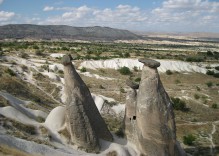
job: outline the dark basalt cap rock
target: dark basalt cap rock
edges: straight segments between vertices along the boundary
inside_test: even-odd
[[[139,84],[137,84],[133,82],[129,79],[127,79],[126,82],[127,85],[133,89],[138,89],[139,88]]]
[[[71,55],[64,55],[62,58],[61,63],[65,66],[69,64],[70,64],[73,59]]]
[[[151,68],[156,68],[160,66],[160,62],[150,59],[140,58],[137,60],[142,63],[146,66],[150,67]]]

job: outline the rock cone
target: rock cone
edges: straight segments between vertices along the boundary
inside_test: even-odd
[[[130,109],[135,109],[135,114],[133,113],[132,121],[125,120],[126,129],[125,131],[127,135],[128,140],[132,142],[136,145],[143,155],[152,156],[180,156],[185,154],[181,149],[176,140],[176,130],[173,109],[170,99],[163,86],[158,73],[157,69],[160,65],[160,63],[156,61],[147,59],[139,59],[140,62],[144,63],[144,66],[142,70],[142,74],[138,92],[136,96],[136,101],[131,104],[127,103],[126,114],[126,119],[129,115]],[[132,138],[130,138],[130,133],[132,133]],[[132,94],[137,91],[132,91]],[[130,129],[130,123],[132,126]],[[136,139],[131,139],[134,137]],[[132,127],[135,126],[135,128]]]
[[[72,59],[70,55],[65,55],[62,59],[62,63],[64,66],[65,91],[67,99],[66,100],[66,118],[67,128],[71,135],[71,141],[74,143],[90,152],[95,152],[99,151],[99,138],[106,140],[111,141],[113,140],[112,136],[108,129],[97,108],[94,102],[90,92],[88,88],[79,75],[76,71],[71,61]]]

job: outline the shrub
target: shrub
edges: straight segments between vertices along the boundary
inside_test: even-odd
[[[43,65],[42,64],[41,69],[48,70],[49,66],[47,65]]]
[[[62,70],[58,70],[59,75],[60,74],[64,74],[64,71]]]
[[[197,86],[196,85],[196,90],[199,91],[201,91],[201,88]]]
[[[175,81],[176,85],[177,84],[181,83],[181,81],[177,79]]]
[[[34,44],[33,49],[39,49],[39,48],[36,44],[35,46]]]
[[[125,75],[130,75],[131,73],[130,69],[129,68],[124,66],[125,67],[123,67],[119,69],[120,74]]]
[[[140,82],[141,80],[140,76],[139,78],[138,76],[135,80],[135,82]]]
[[[105,104],[110,106],[111,107],[115,106],[116,105],[118,104],[114,101],[110,101],[110,102],[107,100],[105,100]]]
[[[186,58],[186,61],[191,62],[203,62],[205,60],[201,57],[197,57],[193,56],[194,57],[190,56]]]
[[[0,51],[0,56],[3,56],[4,54],[4,52],[2,51]]]
[[[35,127],[31,125],[27,125],[20,122],[18,122],[14,120],[10,120],[13,126],[17,128],[18,130],[23,131],[31,135],[33,135],[37,134],[36,131]]]
[[[109,130],[115,132],[116,132],[120,129],[122,124],[122,120],[117,118],[118,117],[115,117],[111,115],[109,116],[107,116],[103,117],[107,125]]]
[[[21,58],[28,58],[30,56],[28,54],[23,52],[22,54],[21,52]]]
[[[121,93],[126,93],[124,88],[121,87],[120,90]]]
[[[38,103],[42,102],[40,101],[42,100],[38,97],[36,97],[32,100]]]
[[[111,151],[107,153],[106,156],[118,156],[117,152],[115,151]]]
[[[128,53],[124,53],[124,57],[126,58],[130,57],[130,54]]]
[[[35,53],[35,55],[42,56],[44,54],[40,51],[38,49]]]
[[[190,145],[188,146],[194,145],[194,140],[195,142],[196,138],[194,135],[190,134],[189,134],[185,136],[183,136],[183,143],[186,145]]]
[[[28,67],[24,65],[21,66],[21,67],[23,71],[28,71]]]
[[[213,85],[214,84],[210,81],[205,84],[209,87],[212,87]]]
[[[213,76],[217,78],[219,78],[219,73],[214,73],[214,75]]]
[[[118,137],[123,138],[124,138],[124,133],[122,129],[123,128],[118,128],[120,129],[115,132],[115,133]]]
[[[219,66],[216,66],[215,69],[219,71]]]
[[[180,100],[182,99],[172,97],[171,99],[173,106],[174,109],[176,110],[185,111],[186,109],[186,105],[185,101]]]
[[[213,56],[214,55],[213,52],[209,51],[207,51],[207,56]]]
[[[80,70],[80,72],[86,72],[88,70],[84,67],[83,66]]]
[[[204,67],[207,69],[211,69],[213,67],[208,66]]]
[[[211,107],[214,109],[217,109],[218,108],[218,104],[214,103],[213,103]]]
[[[170,70],[167,70],[166,73],[168,75],[172,75],[174,73]]]
[[[206,74],[209,75],[214,75],[214,71],[208,70],[207,70]]]
[[[45,119],[42,117],[38,116],[36,119],[36,121],[37,121],[41,123],[45,122]]]
[[[6,74],[7,73],[11,76],[16,76],[16,73],[12,70],[9,68],[6,70]]]
[[[194,98],[197,99],[201,98],[200,97],[198,94],[194,94]]]

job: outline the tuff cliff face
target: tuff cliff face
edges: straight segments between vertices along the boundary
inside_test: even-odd
[[[88,88],[76,71],[71,61],[72,59],[70,55],[65,55],[62,59],[62,63],[64,66],[65,91],[67,99],[66,100],[66,118],[67,128],[71,135],[71,141],[74,143],[90,152],[99,152],[99,137],[105,140],[112,141],[113,139],[111,133],[110,133],[95,104]]]
[[[140,88],[139,87],[139,85],[137,85],[131,82],[131,80],[127,80],[126,83],[130,88],[127,92],[126,97],[126,103],[125,116],[124,120],[125,124],[125,132],[127,139],[131,141],[131,142],[136,144],[137,140],[136,135],[136,115],[137,97],[137,93],[136,89]]]
[[[153,60],[139,59],[140,62],[144,63],[144,66],[142,70],[142,74],[138,92],[133,89],[128,93],[131,98],[131,99],[127,104],[126,110],[125,131],[127,135],[127,139],[135,144],[138,148],[142,154],[150,156],[171,156],[184,155],[184,152],[180,148],[176,140],[176,132],[174,116],[173,109],[171,102],[168,95],[165,90],[160,79],[157,69],[160,65],[160,63]],[[129,122],[126,118],[130,116],[130,111],[132,111],[133,117]],[[136,102],[129,103],[132,100]],[[136,95],[134,96],[130,96],[131,95]]]

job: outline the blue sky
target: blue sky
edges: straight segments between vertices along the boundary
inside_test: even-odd
[[[143,31],[166,32],[219,32],[219,0],[0,0],[0,25],[11,24],[32,24],[55,25],[87,26],[105,26],[124,29]]]

